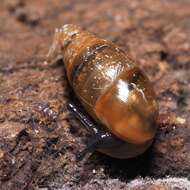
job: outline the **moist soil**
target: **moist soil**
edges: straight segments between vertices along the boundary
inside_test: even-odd
[[[190,12],[190,1],[186,0],[140,0],[116,0],[104,1],[94,0],[90,1],[84,0],[57,1],[39,0],[28,1],[20,0],[2,0],[0,7],[0,144],[0,190],[53,189],[73,190],[78,189],[106,189],[157,190],[190,189],[190,139]],[[137,62],[139,66],[148,76],[153,83],[160,107],[158,123],[158,131],[153,146],[144,154],[136,158],[124,160],[117,160],[96,152],[86,157],[80,162],[76,160],[76,156],[85,146],[90,136],[86,130],[66,108],[68,101],[72,98],[64,70],[64,66],[62,60],[54,60],[50,63],[46,63],[46,56],[53,39],[54,29],[69,23],[79,25],[101,37],[112,41],[125,50]]]

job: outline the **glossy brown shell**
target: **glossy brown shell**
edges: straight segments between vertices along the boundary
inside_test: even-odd
[[[91,33],[84,31],[80,27],[73,25],[64,25],[59,33],[59,43],[61,44],[65,67],[70,83],[85,109],[96,121],[101,123],[105,127],[110,130],[113,134],[127,142],[133,144],[143,144],[153,139],[156,131],[156,121],[158,114],[158,107],[152,87],[148,79],[140,70],[134,62],[134,61],[129,58],[128,55],[111,42],[100,38]]]

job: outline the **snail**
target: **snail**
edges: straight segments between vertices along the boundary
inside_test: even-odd
[[[56,29],[53,42],[48,54],[49,60],[57,54],[62,55],[68,80],[75,94],[85,111],[81,111],[80,106],[73,103],[69,103],[68,107],[74,114],[92,134],[88,144],[84,150],[79,153],[79,157],[83,158],[85,154],[96,150],[114,158],[124,159],[134,157],[143,153],[147,150],[152,143],[157,129],[156,121],[158,116],[158,105],[153,88],[148,78],[139,68],[136,62],[131,59],[126,53],[110,41],[100,38],[76,25],[68,24],[58,29]]]

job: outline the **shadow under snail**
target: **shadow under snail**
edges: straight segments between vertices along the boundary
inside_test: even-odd
[[[53,43],[48,54],[49,60],[56,55],[62,55],[68,79],[71,86],[76,96],[79,100],[85,111],[85,113],[80,110],[80,106],[73,103],[69,103],[68,107],[81,122],[91,131],[92,135],[86,148],[79,154],[79,158],[83,158],[86,153],[97,150],[112,157],[124,159],[136,156],[145,152],[152,143],[157,129],[156,122],[158,115],[158,106],[153,89],[148,79],[133,60],[122,50],[110,41],[100,38],[76,25],[68,24],[56,30]]]

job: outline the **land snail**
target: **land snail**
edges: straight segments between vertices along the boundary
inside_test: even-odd
[[[145,152],[152,143],[157,129],[156,122],[158,115],[158,104],[151,84],[146,75],[142,72],[134,61],[122,50],[110,41],[100,38],[76,25],[68,24],[56,30],[53,42],[48,54],[48,60],[57,55],[62,55],[69,83],[85,111],[86,112],[82,112],[79,106],[71,102],[68,107],[74,114],[92,134],[88,144],[84,150],[80,152],[78,158],[83,158],[85,154],[96,150],[112,157],[123,159],[137,156]]]

